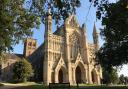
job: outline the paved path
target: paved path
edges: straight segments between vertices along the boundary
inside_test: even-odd
[[[6,85],[1,87],[0,88],[1,89],[12,89],[17,87],[15,86],[10,86]]]
[[[26,83],[21,83],[17,84],[5,83],[0,83],[4,85],[5,86],[0,86],[0,89],[16,89],[17,88],[18,89],[20,87],[32,85],[33,85],[37,84],[33,82],[29,83],[30,82]]]

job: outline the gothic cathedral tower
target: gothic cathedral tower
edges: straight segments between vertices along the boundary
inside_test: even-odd
[[[24,57],[28,57],[30,55],[35,51],[37,47],[37,43],[35,39],[30,38],[26,38],[25,42],[24,43],[24,53],[23,51]]]
[[[50,55],[50,43],[49,43],[51,35],[52,35],[52,18],[51,13],[49,8],[47,15],[46,13],[45,26],[45,33],[44,37],[45,35],[44,40],[44,45],[45,43],[44,52],[44,58],[43,71],[43,79],[44,83],[48,84],[50,81],[49,75],[50,77],[51,75],[51,73],[50,68],[51,70],[50,65],[51,60]]]

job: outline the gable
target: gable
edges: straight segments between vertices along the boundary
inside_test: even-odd
[[[63,60],[62,55],[59,60],[53,64],[52,69],[56,69],[57,67],[61,67],[62,66],[66,68],[66,65],[64,59]]]
[[[69,25],[73,27],[79,27],[80,26],[75,16],[76,15],[72,15],[70,16],[66,19],[65,24]]]

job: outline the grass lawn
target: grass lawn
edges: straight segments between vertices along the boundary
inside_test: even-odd
[[[40,84],[32,82],[27,82],[29,83],[24,83],[12,84],[6,83],[3,85],[8,86],[8,85],[11,86],[15,86],[17,87],[12,89],[48,89],[48,86],[47,86]],[[107,86],[103,85],[105,86],[90,85],[82,84],[84,85],[79,85],[79,87],[75,86],[71,86],[71,88],[69,89],[128,89],[128,86],[118,86],[120,85],[116,86]]]
[[[48,87],[46,86],[44,86],[40,84],[41,85],[33,85],[25,86],[21,86],[13,89],[48,89]]]
[[[71,86],[71,88],[69,89],[128,89],[128,86],[81,86],[77,87],[75,86]],[[48,89],[48,86],[40,85],[42,84],[38,84],[36,85],[23,86],[16,88],[14,89]]]
[[[70,88],[72,89],[128,89],[128,86],[80,86],[79,88],[75,87]]]
[[[72,89],[128,89],[128,87],[124,86],[120,87],[122,86],[118,87],[120,86],[116,87],[118,86],[108,87],[104,87],[106,86],[102,87],[100,86],[96,86],[90,87],[92,86],[86,87],[88,86],[83,86],[78,88],[73,86],[74,87],[69,88]],[[29,86],[24,86],[16,88],[14,89],[48,89],[48,87],[45,87],[41,85],[33,85]]]

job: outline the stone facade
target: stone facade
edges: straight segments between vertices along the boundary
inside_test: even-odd
[[[13,81],[13,67],[14,63],[15,63],[20,60],[22,60],[22,58],[28,57],[30,55],[37,49],[37,44],[36,40],[31,38],[27,38],[24,44],[24,53],[22,54],[16,54],[6,53],[4,54],[5,58],[4,57],[3,61],[0,62],[1,63],[0,66],[0,81],[11,82]]]
[[[6,53],[5,56],[4,61],[1,62],[0,67],[0,81],[11,82],[12,82],[13,78],[13,73],[12,70],[13,72],[13,67],[14,63],[15,63],[20,60],[22,59],[20,58],[24,57],[20,54],[12,54]]]
[[[35,77],[33,77],[37,80],[42,81],[46,84],[53,83],[59,83],[70,82],[71,85],[73,85],[77,83],[83,83],[96,84],[100,84],[100,81],[102,77],[102,70],[100,66],[101,65],[94,65],[96,64],[95,59],[95,53],[98,49],[98,36],[95,25],[94,24],[93,35],[94,43],[88,43],[86,35],[86,27],[84,23],[81,27],[77,21],[75,16],[74,15],[68,16],[70,17],[66,19],[64,24],[53,33],[52,32],[52,18],[50,14],[48,12],[45,24],[45,28],[44,43],[31,54],[27,55],[30,61],[33,65],[33,67],[35,70]]]
[[[31,38],[27,38],[24,44],[24,51],[23,55],[15,54],[6,54],[6,62],[3,62],[0,66],[0,79],[3,81],[8,81],[12,80],[12,75],[13,75],[12,71],[13,65],[16,61],[20,60],[24,57],[26,57],[32,63],[34,70],[35,74],[33,78],[36,81],[42,81],[46,84],[53,83],[59,83],[70,82],[71,86],[72,85],[79,83],[100,84],[102,77],[102,70],[100,66],[101,65],[94,65],[96,64],[95,59],[95,53],[98,49],[99,48],[98,39],[98,35],[97,33],[95,24],[94,23],[93,34],[93,43],[89,43],[87,40],[86,34],[86,30],[87,30],[85,25],[84,23],[81,27],[77,21],[76,17],[74,15],[68,16],[70,17],[66,19],[64,24],[60,27],[53,33],[52,32],[52,18],[50,14],[51,13],[48,13],[46,18],[45,27],[44,43],[42,43],[37,49],[37,44],[36,40]]]
[[[23,53],[24,57],[27,57],[33,53],[36,49],[37,48],[37,44],[36,39],[29,38],[28,40],[27,38],[24,44],[24,52]]]

